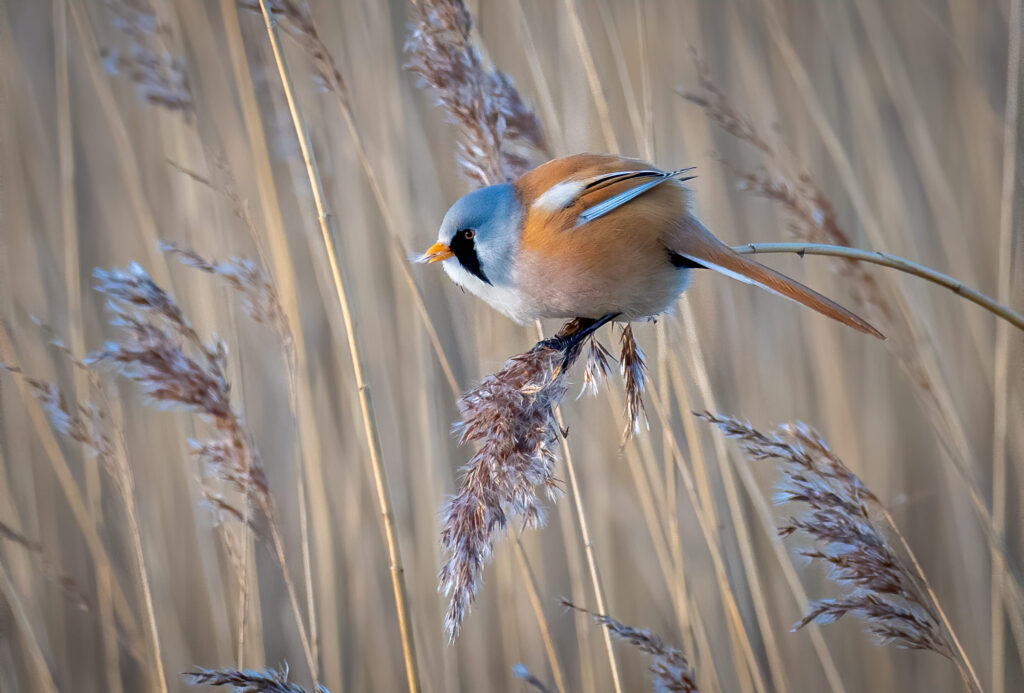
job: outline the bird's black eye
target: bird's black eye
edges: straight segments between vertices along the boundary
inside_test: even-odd
[[[462,229],[459,233],[464,239],[469,240],[473,240],[476,234],[475,230],[467,228],[468,229]]]

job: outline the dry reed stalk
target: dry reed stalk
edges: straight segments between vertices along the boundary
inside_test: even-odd
[[[103,113],[103,121],[109,128],[110,134],[114,141],[113,151],[121,174],[120,178],[126,198],[135,218],[136,226],[144,241],[144,247],[151,270],[157,282],[164,286],[173,287],[167,265],[157,249],[159,235],[154,215],[142,183],[144,179],[137,157],[137,150],[111,88],[111,81],[96,60],[84,60],[84,64],[90,79],[91,88],[90,93],[98,99]],[[83,3],[70,2],[68,6],[78,37],[88,51],[98,54],[103,50],[99,45],[88,15],[88,10]]]
[[[201,668],[182,674],[182,678],[191,686],[230,686],[238,693],[306,693],[305,689],[298,685],[289,681],[289,668],[285,663],[280,670],[268,669],[261,671],[224,668],[220,669],[205,669]],[[318,693],[330,693],[323,685],[317,685],[314,690]]]
[[[780,463],[782,477],[778,485],[780,503],[803,503],[810,508],[804,514],[790,518],[778,531],[784,538],[801,531],[813,539],[819,548],[802,550],[802,555],[828,563],[832,580],[849,590],[839,598],[814,601],[794,630],[813,622],[830,623],[849,613],[863,618],[867,630],[883,644],[933,651],[954,662],[968,690],[982,691],[972,666],[942,608],[901,533],[877,497],[838,458],[819,435],[803,423],[781,425],[774,434],[765,434],[736,419],[704,413],[697,416],[720,428],[726,436],[738,440],[745,454],[752,460],[774,459]],[[898,537],[911,563],[903,561],[885,536],[890,533]]]
[[[15,586],[4,565],[0,562],[0,591],[7,603],[22,634],[21,640],[24,648],[27,652],[27,659],[40,690],[50,693],[57,693],[58,689],[34,627],[34,620],[20,597]]]
[[[565,147],[564,137],[557,118],[557,110],[547,76],[539,58],[535,40],[523,6],[523,0],[515,0],[514,4],[517,15],[517,28],[522,46],[522,53],[527,60],[537,95],[537,100],[544,113],[543,122],[547,132],[551,133],[548,139],[554,142],[553,151],[562,151]]]
[[[134,611],[126,597],[117,575],[113,571],[109,556],[83,499],[76,481],[48,422],[47,416],[42,406],[33,395],[32,390],[22,377],[15,380],[24,405],[63,494],[81,532],[90,555],[98,570],[107,573],[111,581],[113,602],[115,614],[125,630],[129,641],[134,642],[144,637],[139,631]],[[9,368],[20,368],[4,322],[0,317],[0,357]]]
[[[661,637],[649,630],[627,626],[607,615],[590,611],[563,600],[563,604],[568,608],[590,614],[596,622],[621,639],[634,646],[640,651],[652,656],[652,662],[649,668],[651,673],[655,691],[659,693],[699,693],[695,678],[695,674],[688,660],[681,650],[665,644]]]
[[[557,656],[538,591],[536,578],[531,567],[520,537],[516,536],[513,543],[516,556],[526,580],[526,588],[531,607],[535,613],[546,655],[553,674],[555,689],[560,693],[566,693],[567,689],[563,672]]]
[[[580,529],[580,534],[594,598],[598,609],[603,611],[607,610],[605,593],[601,576],[598,566],[589,524],[584,506],[576,472],[576,467],[567,436],[563,434],[560,439],[577,523]],[[603,632],[603,639],[614,689],[618,693],[624,690],[621,673],[610,634]],[[554,413],[555,423],[561,432],[566,430],[560,407],[555,406]],[[564,325],[559,335],[572,333],[579,325],[577,321],[570,321]],[[578,351],[569,351],[563,366],[566,371],[578,355]],[[588,370],[592,370],[589,361],[595,355],[592,348],[588,355]],[[543,338],[542,326],[538,320],[537,325],[538,335]]]
[[[473,156],[487,158],[492,151],[498,166],[490,171],[503,167],[513,176],[525,170],[528,161],[521,152],[529,147],[546,150],[539,123],[522,101],[507,76],[496,70],[485,70],[475,47],[469,39],[470,17],[460,3],[438,3],[431,21],[423,23],[419,46],[425,49],[428,45],[438,53],[430,56],[423,78],[441,90],[452,89],[484,96],[481,101],[463,112],[464,131],[473,142],[460,143],[464,163],[473,169]],[[449,384],[457,395],[456,383],[435,329],[404,261],[406,256],[394,228],[389,210],[375,172],[370,164],[354,121],[345,83],[317,32],[305,5],[294,2],[273,2],[270,11],[284,20],[283,24],[313,59],[323,86],[337,96],[368,180],[400,260],[399,264],[406,279]],[[458,80],[451,82],[438,76],[445,70]],[[446,44],[438,40],[447,33],[447,39],[455,39],[454,43]],[[458,100],[446,102],[449,107],[460,108]],[[485,163],[474,168],[478,172],[486,170]],[[547,630],[546,623],[541,622],[542,632]],[[255,7],[255,2],[241,5]]]
[[[73,352],[80,355],[85,353],[85,345],[82,312],[79,246],[80,234],[75,196],[75,159],[69,71],[68,28],[67,0],[53,2],[58,162],[60,185],[60,212],[64,251],[63,265],[68,323],[68,335]],[[111,693],[121,693],[120,665],[109,578],[103,571],[97,571],[97,598],[102,630],[102,639],[107,682]],[[102,525],[101,492],[100,474],[97,462],[87,456],[84,465],[86,495],[93,518],[98,525]],[[80,369],[72,369],[75,398],[83,397],[88,387],[84,372]]]
[[[699,528],[712,560],[717,584],[730,630],[733,647],[741,654],[755,689],[762,692],[767,690],[765,682],[757,662],[752,643],[744,625],[736,595],[729,579],[727,566],[717,531],[717,523],[711,503],[702,502],[701,493],[694,479],[694,475],[685,464],[685,458],[673,434],[668,438],[672,446],[675,460],[679,474],[697,519]],[[656,396],[651,401],[663,427],[668,428],[667,414],[662,411],[660,398]]]
[[[1009,23],[1006,102],[1004,119],[1002,188],[1001,192],[998,281],[998,299],[1004,303],[1010,303],[1013,280],[1013,241],[1015,214],[1020,98],[1022,20],[1024,16],[1021,0],[1012,0]],[[998,324],[996,328],[993,383],[995,388],[993,414],[992,513],[995,533],[1002,534],[1006,529],[1008,436],[1010,332],[1006,325]],[[993,693],[1001,693],[1005,688],[1005,641],[1003,592],[1000,585],[1005,568],[1002,554],[993,552],[990,607]]]
[[[408,595],[394,523],[394,517],[381,450],[378,428],[373,409],[370,387],[365,378],[362,355],[359,347],[355,321],[349,299],[348,283],[338,259],[333,217],[328,214],[322,186],[308,133],[305,128],[294,92],[294,87],[285,60],[276,21],[266,0],[258,0],[278,72],[287,100],[295,132],[301,150],[336,293],[341,308],[358,394],[364,430],[370,454],[370,463],[375,482],[377,498],[383,520],[386,546],[391,564],[392,583],[401,637],[409,693],[419,691],[419,674],[412,631],[411,611],[408,602]]]
[[[221,13],[227,36],[232,69],[245,128],[248,149],[253,159],[260,207],[269,245],[267,255],[279,293],[291,336],[295,381],[292,388],[304,476],[299,482],[301,528],[307,525],[306,499],[304,491],[308,490],[314,542],[318,548],[316,566],[321,584],[334,584],[334,554],[329,550],[331,525],[327,518],[328,504],[321,461],[319,433],[312,413],[314,409],[305,359],[306,350],[301,322],[292,256],[284,226],[267,143],[264,137],[263,121],[256,98],[239,20],[239,11],[235,0],[221,0]],[[328,650],[340,651],[336,628],[318,629],[317,610],[313,604],[312,566],[306,566],[305,576],[310,615],[310,629],[315,652],[321,646]],[[329,590],[321,590],[318,595],[324,614],[336,614],[333,596]],[[324,660],[324,677],[330,680],[341,680],[341,672],[333,667],[334,659]],[[303,530],[303,554],[309,556],[308,543]],[[255,227],[248,225],[255,241]]]
[[[51,340],[52,344],[60,350],[77,370],[88,374],[88,384],[95,398],[73,406],[55,384],[25,375],[20,368],[0,364],[0,368],[20,376],[31,389],[46,412],[54,428],[63,435],[82,445],[89,455],[99,461],[112,480],[121,497],[127,518],[129,534],[132,538],[136,573],[142,587],[144,608],[150,639],[152,663],[158,690],[167,692],[166,681],[152,592],[141,540],[141,531],[137,515],[133,474],[128,463],[127,448],[122,431],[113,429],[110,403],[97,375],[86,363],[75,358],[70,349],[59,340]],[[57,578],[67,594],[78,595],[79,606],[88,610],[88,602],[68,577],[58,574]]]
[[[579,53],[586,78],[598,113],[598,117],[607,152],[619,152],[619,147],[612,123],[608,101],[603,91],[597,69],[582,22],[580,18],[577,0],[563,0],[570,27]]]
[[[793,242],[791,243],[751,243],[732,247],[735,252],[743,254],[774,253],[794,253],[800,255],[816,255],[834,257],[850,262],[864,262],[891,268],[920,278],[948,289],[960,296],[982,307],[1006,323],[1024,331],[1024,316],[1005,305],[977,291],[966,286],[959,280],[904,258],[878,251],[867,251],[840,245]]]

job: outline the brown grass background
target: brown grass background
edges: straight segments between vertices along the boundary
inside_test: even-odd
[[[81,354],[111,335],[90,271],[137,261],[181,302],[201,334],[225,337],[236,404],[254,435],[278,505],[291,572],[302,588],[302,504],[308,512],[310,568],[323,683],[332,691],[403,690],[405,678],[386,555],[344,333],[299,152],[261,18],[224,0],[163,0],[154,7],[171,28],[166,46],[185,58],[195,117],[143,103],[128,80],[105,73],[99,49],[124,42],[99,0],[2,0],[0,9],[0,358],[73,392],[84,385],[30,320],[38,315]],[[674,466],[675,446],[702,484],[740,614],[768,690],[833,691],[808,630],[787,632],[802,615],[778,557],[790,554],[808,596],[832,596],[837,587],[774,536],[773,468],[749,463],[689,411],[724,411],[764,425],[799,419],[816,427],[889,509],[915,551],[988,691],[1021,690],[1023,643],[1005,618],[1022,604],[998,599],[992,619],[992,567],[987,535],[956,463],[973,475],[986,511],[1005,503],[1005,559],[1020,576],[1024,469],[1024,340],[1011,331],[1005,371],[999,370],[995,318],[938,287],[872,268],[888,296],[902,291],[925,336],[913,349],[935,355],[928,382],[955,418],[930,410],[886,345],[720,276],[698,275],[681,311],[637,330],[668,425],[648,406],[652,429],[622,447],[621,384],[562,407],[609,612],[626,623],[652,628],[690,655],[703,690],[754,690],[731,636],[709,554]],[[847,0],[733,2],[481,0],[471,3],[483,48],[537,110],[556,153],[617,150],[675,168],[694,164],[697,214],[730,243],[783,240],[788,221],[773,204],[738,191],[720,156],[745,169],[760,163],[756,151],[719,130],[701,109],[674,93],[697,84],[689,46],[702,53],[731,101],[785,145],[828,195],[854,245],[891,251],[940,270],[1021,310],[1024,306],[1017,172],[1012,172],[1010,237],[1001,246],[1008,41],[1013,31],[1009,2]],[[522,662],[542,681],[553,680],[512,540],[499,541],[478,602],[454,647],[442,636],[443,597],[437,594],[438,510],[471,453],[453,441],[454,395],[439,365],[334,97],[317,90],[304,52],[287,36],[285,47],[340,237],[373,392],[409,594],[423,690],[524,691],[510,667]],[[0,377],[0,521],[40,543],[44,558],[0,538],[0,691],[156,691],[144,637],[111,615],[111,595],[86,536],[94,536],[144,635],[140,590],[122,505],[107,476],[74,444],[54,435],[14,378]],[[168,683],[176,691],[186,668],[235,664],[237,585],[198,485],[186,441],[197,426],[186,414],[143,408],[137,389],[115,380]],[[429,246],[447,206],[470,188],[455,166],[453,128],[402,66],[408,9],[402,1],[311,0],[316,26],[345,78],[356,125],[406,253]],[[549,511],[548,526],[521,536],[568,690],[612,690],[599,627],[560,606],[559,597],[595,608],[570,497]],[[155,243],[163,238],[219,258],[261,251],[223,197],[176,170],[172,163],[210,177],[220,157],[251,212],[268,267],[294,320],[305,400],[292,420],[284,365],[272,331],[245,318],[234,295],[216,280],[161,257]],[[462,390],[536,342],[536,328],[516,326],[450,283],[435,266],[409,270]],[[963,689],[953,666],[932,653],[874,647],[852,618],[819,629],[846,691],[950,691]],[[291,663],[296,681],[310,683],[280,573],[267,543],[257,543],[245,666]],[[844,302],[852,293],[824,258],[772,256],[765,261]],[[993,489],[994,415],[1007,415],[1006,478]],[[627,691],[648,687],[643,658],[625,647],[618,652]],[[46,571],[73,577],[89,606],[82,610]],[[1000,257],[1013,256],[1009,294],[999,288]]]

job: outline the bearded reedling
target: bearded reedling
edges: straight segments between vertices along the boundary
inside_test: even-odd
[[[422,262],[440,262],[451,279],[517,322],[524,323],[541,318],[581,318],[589,324],[573,340],[578,340],[611,320],[627,322],[656,316],[667,311],[688,285],[693,269],[708,269],[791,299],[862,332],[884,338],[872,325],[829,299],[778,272],[738,254],[710,233],[692,213],[691,192],[683,185],[691,168],[665,172],[639,160],[609,155],[581,154],[549,161],[512,182],[484,187],[460,198],[445,215],[437,242],[418,259]]]

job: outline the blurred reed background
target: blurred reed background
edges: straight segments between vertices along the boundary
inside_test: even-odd
[[[718,276],[698,276],[675,314],[635,329],[648,358],[650,430],[621,445],[623,387],[616,376],[595,397],[562,403],[577,488],[548,508],[547,526],[499,538],[474,608],[452,646],[444,632],[439,511],[473,452],[450,435],[457,395],[537,341],[537,328],[516,326],[449,282],[436,268],[408,265],[408,256],[432,243],[447,205],[475,185],[455,164],[457,130],[406,69],[403,43],[420,10],[399,0],[281,2],[283,53],[316,161],[366,372],[354,375],[346,329],[302,154],[258,2],[226,0],[1,0],[0,5],[0,361],[40,380],[0,376],[0,691],[151,691],[183,689],[180,673],[198,667],[291,665],[293,680],[339,691],[404,690],[410,654],[423,691],[526,690],[511,670],[518,663],[546,685],[576,692],[648,689],[645,656],[617,643],[612,666],[601,627],[560,599],[656,632],[687,655],[702,691],[963,691],[956,667],[935,653],[875,646],[854,617],[789,633],[812,600],[842,593],[824,568],[801,557],[806,541],[775,536],[794,510],[772,506],[775,464],[751,461],[690,410],[728,413],[763,428],[798,419],[815,427],[888,510],[916,555],[986,691],[1021,691],[1024,440],[1024,342],[1020,332],[942,288],[888,270],[842,266],[827,258],[774,255],[763,260],[876,320],[890,340],[876,341],[777,298]],[[1003,1],[683,2],[676,0],[481,0],[469,3],[484,59],[509,74],[542,123],[552,154],[613,150],[669,168],[696,165],[696,211],[712,231],[733,244],[796,238],[890,251],[954,276],[1017,310],[1024,308],[1017,127],[1020,3]],[[223,373],[239,423],[209,402],[190,411],[146,407],[139,387],[103,367],[97,378],[47,342],[56,335],[76,359],[117,337],[92,272],[136,262],[177,301],[204,343],[220,334],[228,350],[201,363]],[[248,257],[271,277],[279,304],[255,322],[231,286],[160,251],[159,240],[217,259]],[[212,483],[188,440],[209,438],[215,434],[239,443],[242,466]],[[61,401],[46,383],[97,407],[50,425],[36,395],[60,421]],[[267,287],[237,264],[209,267],[269,301]],[[406,608],[396,611],[387,528],[404,570]],[[359,402],[371,390],[380,449],[368,444]],[[271,504],[239,502],[263,469]],[[394,521],[382,523],[375,469],[384,471]],[[403,641],[398,614],[407,616],[414,654]]]

